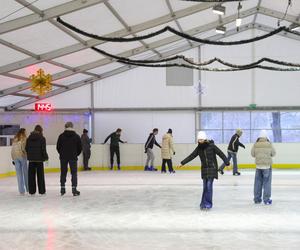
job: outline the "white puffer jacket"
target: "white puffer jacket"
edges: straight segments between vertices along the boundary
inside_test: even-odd
[[[161,153],[162,159],[171,159],[174,152],[175,152],[173,144],[173,138],[171,134],[168,133],[164,135],[162,139]]]
[[[254,158],[255,156],[255,162],[257,166],[257,168],[264,168],[267,166],[271,166],[273,162],[272,161],[272,157],[274,157],[276,153],[274,148],[271,143],[267,138],[259,138],[257,142],[253,145],[251,152],[251,154]]]

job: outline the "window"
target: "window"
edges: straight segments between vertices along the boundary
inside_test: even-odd
[[[199,112],[200,121],[198,130],[202,130],[206,131],[207,135],[217,143],[228,143],[238,127],[244,131],[240,142],[247,143],[254,142],[258,139],[259,134],[262,129],[267,130],[269,138],[273,142],[300,142],[300,111],[227,111],[214,111],[210,112]]]

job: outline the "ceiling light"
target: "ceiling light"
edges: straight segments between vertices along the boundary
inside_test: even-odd
[[[297,23],[292,23],[289,28],[290,28],[291,31],[296,31],[300,29],[300,25],[296,24]]]
[[[218,26],[216,29],[216,33],[223,34],[225,34],[226,30],[226,27],[224,26]]]
[[[241,18],[237,18],[236,21],[236,27],[240,27],[242,23],[242,19]]]
[[[212,10],[213,10],[214,13],[220,15],[224,15],[225,13],[225,6],[219,5],[215,5],[217,6],[214,6]]]

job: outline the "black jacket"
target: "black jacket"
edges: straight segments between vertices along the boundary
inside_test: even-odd
[[[26,150],[27,156],[28,161],[39,162],[47,161],[48,159],[48,155],[46,149],[46,141],[42,134],[36,132],[32,132],[28,138],[27,138],[25,150]]]
[[[149,149],[147,148],[153,149],[154,144],[160,148],[162,147],[157,143],[157,142],[154,134],[152,133],[151,132],[145,144],[145,150]]]
[[[195,150],[186,158],[180,163],[183,165],[191,161],[198,156],[200,157],[201,163],[201,175],[202,179],[211,178],[219,179],[218,178],[218,166],[216,156],[217,155],[223,160],[226,165],[230,164],[227,159],[226,155],[212,142],[214,141],[209,141],[202,144],[199,143]]]
[[[231,139],[228,146],[228,151],[235,152],[235,153],[238,152],[239,146],[243,147],[244,148],[246,147],[241,143],[239,141],[239,135],[235,134],[234,134]]]
[[[57,142],[57,146],[56,148],[60,156],[60,159],[65,160],[77,160],[82,150],[81,140],[79,136],[75,131],[71,130],[65,130],[59,137]]]
[[[120,138],[120,134],[119,136],[116,132],[111,133],[105,140],[104,143],[105,143],[110,139],[111,139],[110,146],[111,147],[119,147],[119,142],[124,143]]]
[[[87,134],[82,134],[81,137],[82,151],[86,153],[86,152],[90,152],[91,144],[92,139],[89,138]]]

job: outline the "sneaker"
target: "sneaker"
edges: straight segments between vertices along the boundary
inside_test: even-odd
[[[72,188],[73,197],[74,196],[79,196],[80,194],[80,190],[79,192],[76,188]]]
[[[149,171],[149,167],[147,166],[145,166],[144,169],[144,171]]]
[[[171,173],[169,174],[173,173],[176,173],[176,171],[174,170],[169,172]]]
[[[158,169],[153,167],[153,170],[151,171],[158,171]]]
[[[271,205],[272,204],[272,200],[270,199],[266,201],[264,201],[265,206],[266,205]]]
[[[218,169],[218,172],[222,175],[224,175],[224,171],[222,169]]]
[[[113,166],[112,165],[109,169],[109,170],[113,170]]]
[[[254,201],[255,204],[261,204],[262,201]]]
[[[232,174],[235,176],[238,176],[242,174],[240,172],[236,172]]]
[[[62,197],[66,192],[66,191],[65,187],[61,187],[60,193]]]
[[[161,173],[166,173],[166,171],[161,171]]]

